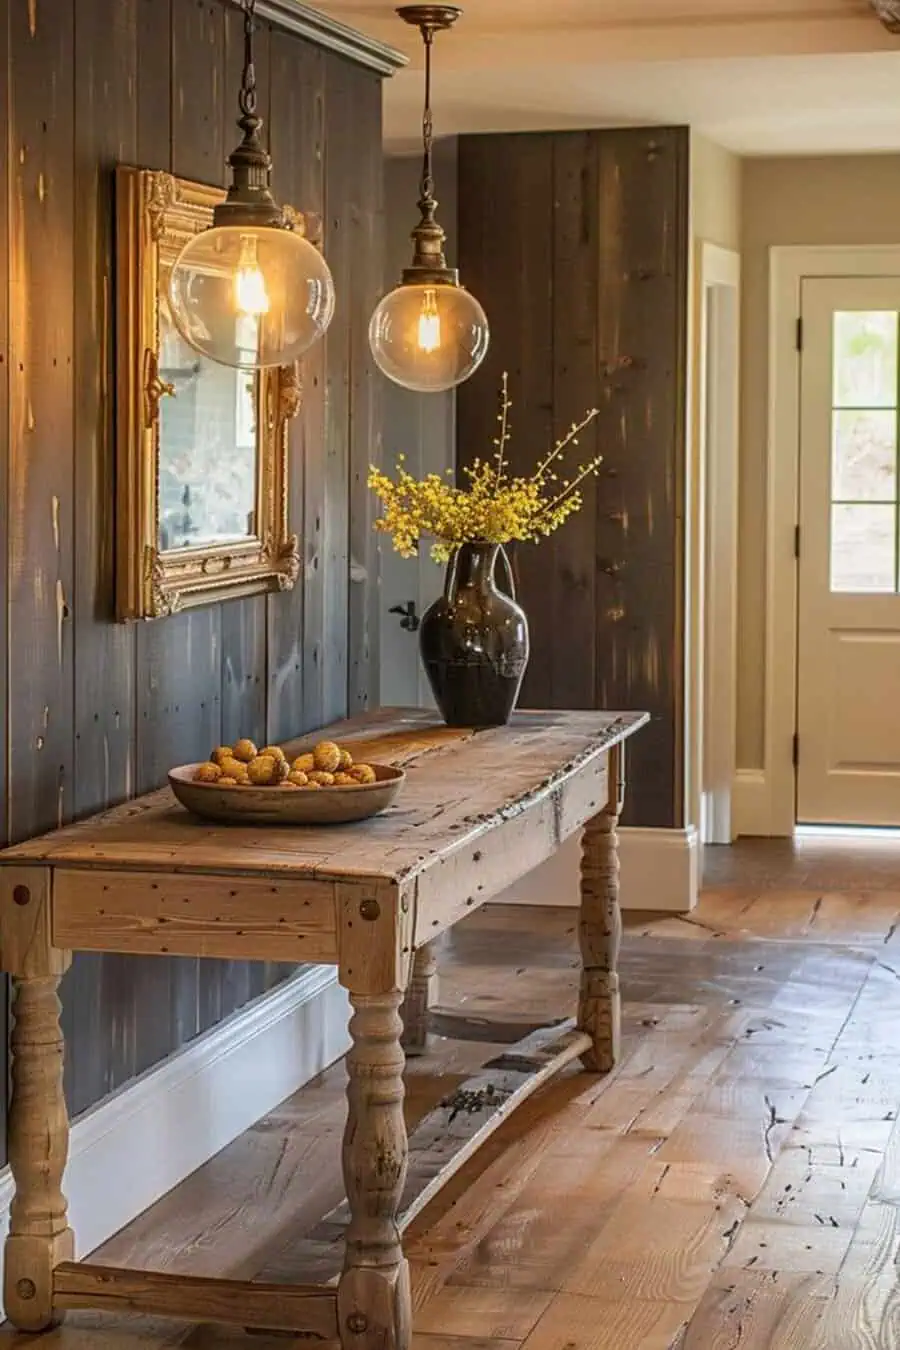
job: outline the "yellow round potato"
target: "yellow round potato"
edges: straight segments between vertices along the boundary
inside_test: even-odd
[[[234,745],[232,753],[234,758],[239,761],[247,764],[257,757],[258,751],[253,741],[247,738],[242,738]]]
[[[350,770],[350,774],[359,784],[370,784],[377,781],[377,776],[372,766],[365,764],[357,764]]]
[[[306,753],[294,759],[291,764],[291,770],[295,772],[302,772],[307,774],[316,768],[314,756],[310,753]]]
[[[332,741],[323,741],[314,746],[313,755],[316,769],[323,772],[334,773],[340,764],[341,754],[340,748]]]
[[[339,752],[340,756],[338,767],[338,771],[346,773],[353,765],[353,758],[348,750],[341,748]]]
[[[349,773],[343,772],[339,772],[334,775],[334,784],[340,786],[355,786],[359,785],[356,779],[352,777]]]
[[[223,745],[215,748],[210,756],[210,760],[217,765],[221,766],[225,759],[233,757],[232,747]]]
[[[257,756],[248,764],[247,769],[248,778],[253,785],[258,786],[270,785],[273,781],[275,761],[271,756]]]
[[[267,746],[258,751],[259,757],[266,756],[271,757],[277,760],[284,761],[286,757],[283,750],[277,746]]]
[[[193,781],[205,783],[215,783],[222,777],[222,771],[218,764],[212,762],[208,762],[200,765],[195,772]]]
[[[334,784],[334,777],[333,773],[324,771],[315,770],[308,775],[309,782],[321,787],[330,786]]]
[[[229,776],[223,776],[217,781],[217,786],[224,787],[229,787],[238,786],[238,780]]]
[[[233,757],[229,757],[224,760],[220,766],[223,774],[236,780],[240,781],[247,776],[247,765]]]
[[[308,785],[308,778],[305,772],[297,770],[292,770],[288,775],[287,781],[294,786],[300,787]]]
[[[301,790],[322,790],[322,784],[313,781],[309,781],[303,785]]]

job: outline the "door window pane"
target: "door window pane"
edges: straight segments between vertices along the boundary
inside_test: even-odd
[[[897,423],[895,410],[861,411],[839,410],[833,414],[832,498],[836,500],[853,501],[893,501],[896,496],[896,450]]]
[[[896,587],[896,546],[895,509],[893,505],[871,504],[833,504],[832,509],[831,556],[831,590],[835,592],[894,592]]]
[[[893,311],[841,311],[834,314],[833,402],[835,407],[882,408],[895,407],[897,402],[897,313]]]

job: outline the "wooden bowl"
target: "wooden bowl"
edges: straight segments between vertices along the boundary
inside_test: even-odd
[[[222,787],[192,780],[200,764],[189,764],[172,769],[168,776],[170,785],[178,801],[196,816],[212,821],[240,824],[326,825],[360,821],[384,811],[396,798],[406,779],[402,769],[373,764],[377,782],[352,787],[345,785],[308,790],[270,786]]]

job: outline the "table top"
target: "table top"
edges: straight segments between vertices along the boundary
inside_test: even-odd
[[[380,816],[349,825],[296,826],[224,825],[200,821],[179,805],[168,787],[0,853],[0,864],[210,873],[281,874],[312,878],[362,876],[406,880],[442,863],[492,829],[557,795],[649,719],[646,713],[574,712],[519,712],[507,727],[475,731],[445,727],[429,711],[388,709],[355,718],[285,744],[288,754],[300,753],[325,736],[349,747],[357,759],[403,766],[408,778],[396,804]]]

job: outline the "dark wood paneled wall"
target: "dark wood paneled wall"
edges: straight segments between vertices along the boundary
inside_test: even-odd
[[[8,284],[0,287],[0,468],[8,487],[0,514],[0,597],[9,619],[1,628],[0,694],[6,710],[7,754],[0,789],[6,838],[19,840],[158,785],[171,764],[207,754],[211,745],[240,734],[279,739],[377,700],[377,561],[365,482],[367,466],[379,453],[375,377],[365,341],[368,315],[382,284],[381,93],[378,75],[285,31],[261,26],[256,70],[282,199],[323,217],[325,246],[338,286],[338,312],[326,341],[305,361],[305,407],[291,428],[291,505],[304,556],[304,577],[292,593],[236,601],[136,628],[113,623],[113,167],[123,161],[221,185],[236,136],[236,94],[242,55],[242,16],[227,0],[9,0],[0,23],[0,95],[11,113],[0,162],[10,192],[0,194],[0,245]],[[67,1089],[76,1114],[285,976],[287,968],[201,961],[80,956],[66,979]]]
[[[688,132],[682,129],[625,130],[461,137],[458,156],[459,264],[464,282],[483,301],[492,327],[491,347],[483,369],[459,389],[457,455],[462,462],[488,452],[496,427],[496,392],[503,369],[510,376],[513,469],[528,472],[564,430],[594,405],[602,411],[575,451],[580,461],[604,454],[600,478],[586,486],[584,508],[549,541],[516,549],[515,565],[532,632],[532,654],[522,698],[523,706],[649,710],[653,723],[633,744],[625,822],[656,828],[682,825],[683,514],[688,252]]]

